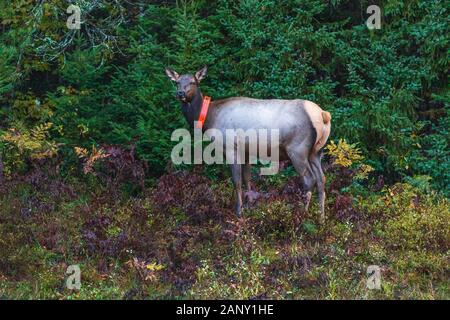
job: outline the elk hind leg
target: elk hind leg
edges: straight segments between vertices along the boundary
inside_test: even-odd
[[[232,180],[234,185],[236,198],[235,211],[238,217],[242,216],[241,215],[242,209],[242,168],[240,164],[232,164],[231,166],[232,176]]]
[[[317,187],[319,201],[320,213],[320,221],[324,223],[325,217],[325,196],[326,198],[325,191],[325,176],[322,169],[320,159],[320,154],[313,154],[310,159],[312,169],[315,176]]]
[[[302,184],[301,188],[306,192],[306,197],[305,210],[308,212],[312,195],[312,191],[315,186],[315,176],[311,167],[310,163],[308,159],[308,148],[299,148],[295,150],[288,151],[288,155],[296,171],[299,175],[302,180]]]

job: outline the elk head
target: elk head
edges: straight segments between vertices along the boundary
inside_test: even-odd
[[[180,75],[172,69],[166,68],[165,71],[167,75],[172,81],[176,82],[177,87],[176,96],[179,100],[185,103],[190,103],[197,92],[200,81],[206,77],[207,68],[206,66],[201,69],[194,74],[196,75],[186,74]]]

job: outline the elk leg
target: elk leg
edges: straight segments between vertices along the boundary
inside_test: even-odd
[[[236,202],[235,211],[238,217],[242,216],[241,215],[242,207],[242,169],[240,164],[232,164],[231,168],[232,172],[232,179],[234,186],[235,190]]]
[[[244,194],[244,203],[245,201],[244,207],[246,207],[249,205],[250,201],[249,196],[250,196],[251,186],[250,179],[251,181],[251,165],[249,164],[243,164],[241,165],[242,173],[242,180],[244,187],[246,191]]]
[[[311,199],[312,197],[312,193],[311,191],[307,191],[306,194],[306,200],[305,207],[305,211],[308,212],[310,204]]]
[[[308,160],[308,149],[304,148],[302,149],[300,148],[296,150],[287,150],[288,155],[296,171],[302,179],[302,190],[306,191],[306,195],[307,199],[306,198],[305,210],[308,211],[312,195],[312,190],[315,185],[315,176],[312,169],[309,161]]]
[[[307,169],[303,171],[303,175],[301,175],[302,185],[302,187],[301,185],[303,191],[306,191],[306,196],[305,211],[308,212],[310,205],[312,196],[312,192],[315,186],[315,178],[311,167],[309,163],[305,163],[302,165],[307,167]]]
[[[251,165],[249,164],[242,164],[242,175],[244,186],[247,191],[251,191],[251,182],[250,184],[251,176]]]
[[[320,155],[315,154],[311,158],[311,163],[314,174],[316,178],[317,188],[319,201],[320,211],[320,221],[323,222],[325,221],[325,177],[322,170],[320,162]]]

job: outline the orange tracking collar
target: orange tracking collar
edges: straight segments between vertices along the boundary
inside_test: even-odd
[[[200,113],[196,128],[202,128],[207,116],[209,106],[211,101],[211,97],[205,96],[204,95],[202,103],[202,107]]]

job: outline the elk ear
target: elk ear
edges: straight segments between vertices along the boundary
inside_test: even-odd
[[[207,71],[207,66],[204,66],[204,67],[195,73],[195,77],[197,80],[199,82],[206,77]]]
[[[176,72],[168,68],[165,69],[166,74],[171,80],[176,81],[178,80],[179,76],[180,75]]]

